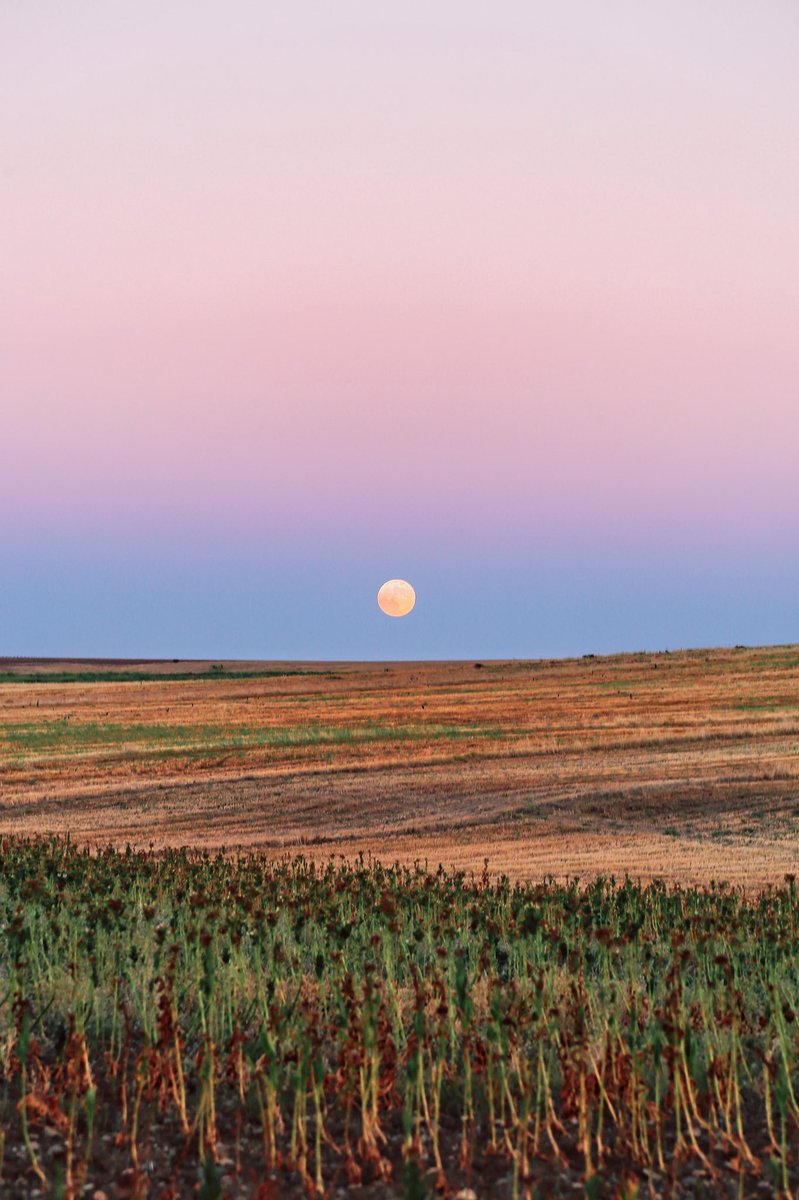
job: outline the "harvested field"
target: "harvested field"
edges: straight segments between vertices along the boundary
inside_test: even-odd
[[[69,833],[78,843],[253,848],[321,857],[360,854],[481,871],[487,856],[490,870],[518,879],[616,874],[690,882],[722,879],[752,888],[778,881],[799,866],[799,646],[530,662],[370,664],[75,662],[0,659],[0,833]]]

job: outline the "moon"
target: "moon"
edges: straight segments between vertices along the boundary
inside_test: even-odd
[[[393,579],[386,582],[380,587],[377,597],[377,601],[380,608],[386,615],[393,617],[403,617],[410,613],[416,604],[416,594],[413,587],[407,581],[400,579]]]

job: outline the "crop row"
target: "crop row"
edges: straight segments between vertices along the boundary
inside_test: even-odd
[[[753,897],[720,886],[688,889],[607,880],[529,885],[414,868],[194,853],[82,852],[62,841],[0,841],[0,1182],[22,1197],[28,1188],[74,1199],[89,1185],[106,1186],[124,1176],[128,1195],[181,1196],[199,1170],[203,1196],[289,1194],[268,1187],[302,1188],[315,1195],[383,1179],[387,1194],[423,1195],[428,1186],[445,1194],[468,1185],[496,1195],[555,1195],[560,1181],[582,1179],[589,1195],[634,1195],[640,1184],[675,1188],[689,1175],[706,1182],[708,1196],[770,1180],[775,1192],[790,1196],[799,1179],[799,974],[799,901],[794,880]]]

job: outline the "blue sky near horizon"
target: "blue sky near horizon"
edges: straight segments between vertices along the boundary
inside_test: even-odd
[[[799,556],[794,553],[776,563],[762,552],[732,565],[725,554],[645,551],[628,548],[611,555],[602,547],[569,555],[568,548],[533,550],[524,564],[484,552],[470,560],[458,550],[446,557],[423,553],[399,555],[353,552],[342,559],[329,547],[308,560],[270,561],[268,547],[254,548],[247,555],[219,546],[152,559],[145,547],[119,547],[103,560],[68,550],[40,557],[22,549],[4,563],[0,608],[0,655],[268,659],[349,659],[534,658],[741,644],[782,644],[798,642],[796,597],[799,592]],[[417,588],[417,607],[407,619],[388,619],[377,609],[376,590],[398,563]]]

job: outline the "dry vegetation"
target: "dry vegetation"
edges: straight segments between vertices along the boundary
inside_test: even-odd
[[[79,843],[258,848],[323,856],[366,852],[385,860],[423,860],[480,871],[484,861],[515,878],[609,874],[699,882],[714,878],[754,887],[782,879],[799,861],[799,646],[534,662],[411,664],[296,664],[76,663],[0,660],[0,833],[68,833]],[[7,672],[55,679],[84,674],[80,682],[9,682]],[[143,677],[114,682],[116,671]]]

